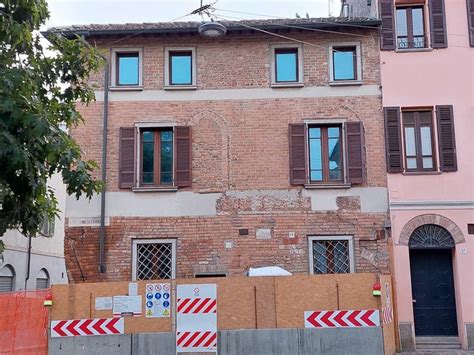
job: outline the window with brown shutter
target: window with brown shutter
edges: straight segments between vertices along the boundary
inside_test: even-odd
[[[132,188],[134,184],[135,168],[134,170],[135,152],[135,127],[121,127],[120,130],[120,136],[119,159],[119,188]]]
[[[448,45],[446,29],[446,24],[445,9],[444,0],[429,0],[430,21],[431,43],[431,48],[446,48]]]
[[[380,33],[381,31],[381,50],[393,50],[396,48],[395,37],[394,11],[394,5],[393,0],[380,0],[380,15],[382,23]]]
[[[456,150],[455,135],[453,111],[453,105],[440,105],[436,107],[436,112],[438,135],[438,144],[440,164],[440,170],[446,172],[453,172],[457,171],[457,161]]]
[[[436,161],[434,153],[434,143],[432,109],[426,109],[424,110],[403,110],[402,114],[405,160],[405,169],[407,172],[420,171],[436,171]]]
[[[466,0],[467,2],[468,25],[468,29],[470,42],[470,46],[474,48],[474,0]]]
[[[384,110],[385,132],[386,159],[387,165],[387,171],[390,173],[399,173],[403,171],[402,156],[402,152],[400,132],[401,128],[400,121],[400,107],[385,107]]]
[[[365,162],[364,139],[364,131],[362,122],[348,122],[346,125],[347,139],[348,173],[348,179],[351,184],[362,184],[365,179]]]
[[[397,48],[402,49],[425,48],[427,44],[424,25],[424,6],[403,6],[396,8],[396,21],[397,43]]]
[[[176,137],[176,149],[175,172],[176,186],[181,187],[190,187],[192,183],[192,173],[191,175],[192,162],[191,155],[192,157],[191,142],[191,127],[175,127]]]
[[[305,127],[305,123],[299,124],[289,124],[289,140],[290,174],[290,183],[293,185],[304,185],[306,182],[306,160]]]

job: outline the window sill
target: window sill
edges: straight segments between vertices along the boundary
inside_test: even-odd
[[[141,192],[175,192],[179,189],[177,187],[173,186],[151,186],[149,187],[135,187],[131,189],[133,190],[131,191],[140,193]]]
[[[347,184],[342,183],[338,184],[305,184],[304,187],[306,189],[349,189],[351,186],[351,184]]]
[[[363,85],[363,81],[357,80],[346,80],[342,81],[330,81],[329,84],[331,86],[358,86]]]
[[[300,82],[296,83],[272,83],[270,86],[273,88],[297,88],[304,87],[304,83]]]
[[[402,172],[402,175],[410,176],[423,175],[440,175],[443,173],[439,171],[404,171],[406,172]]]
[[[197,86],[195,85],[166,85],[162,88],[165,90],[171,90],[169,91],[178,90],[197,90]]]
[[[143,91],[143,86],[113,86],[109,87],[110,92],[111,91]]]
[[[429,52],[433,51],[433,48],[425,47],[427,48],[417,48],[399,49],[395,49],[395,52],[399,53],[403,53],[420,52]]]

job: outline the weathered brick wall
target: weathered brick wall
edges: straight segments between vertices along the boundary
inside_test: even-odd
[[[177,238],[177,277],[193,277],[195,272],[226,272],[230,275],[241,275],[250,267],[278,265],[294,273],[308,273],[308,235],[355,235],[354,241],[357,272],[377,272],[376,268],[366,260],[360,257],[360,250],[364,248],[377,254],[378,264],[380,271],[388,271],[389,265],[385,239],[377,240],[377,231],[381,230],[386,215],[356,213],[348,211],[322,213],[302,212],[277,212],[269,214],[250,214],[244,213],[211,217],[129,218],[113,218],[110,227],[107,227],[106,258],[107,274],[98,274],[98,259],[99,253],[98,228],[68,228],[68,237],[71,242],[66,243],[66,258],[70,279],[77,282],[81,280],[81,268],[87,282],[131,280],[132,239],[137,237],[142,238]],[[268,240],[256,240],[256,227],[272,229],[272,237]],[[249,228],[249,235],[239,236],[239,228]],[[225,249],[225,241],[233,241],[233,248]],[[289,232],[295,232],[295,238],[289,238]]]
[[[190,217],[112,217],[110,226],[106,228],[106,274],[98,273],[99,228],[66,228],[65,254],[71,281],[81,281],[81,269],[86,281],[117,280],[131,280],[132,238],[177,238],[177,277],[192,277],[194,272],[218,271],[240,276],[250,266],[279,265],[295,273],[308,273],[308,235],[354,235],[357,272],[377,271],[372,264],[360,256],[362,248],[376,254],[381,271],[388,271],[386,241],[379,235],[388,214],[361,212],[361,200],[355,196],[337,197],[337,211],[311,211],[311,198],[303,196],[301,187],[290,186],[289,180],[288,124],[306,120],[346,118],[350,121],[360,120],[364,123],[367,167],[366,187],[386,187],[382,109],[380,96],[305,97],[286,99],[255,99],[248,95],[240,99],[188,101],[111,101],[109,105],[108,179],[107,188],[109,192],[128,191],[118,189],[119,127],[131,127],[138,122],[171,122],[192,127],[192,187],[181,190],[199,193],[218,192],[222,193],[216,204],[216,216]],[[222,40],[211,41],[198,37],[134,38],[118,43],[117,47],[144,47],[144,90],[161,90],[163,85],[163,58],[165,46],[197,46],[198,89],[269,88],[270,44],[288,42],[256,34],[245,36],[231,35]],[[328,88],[328,43],[361,41],[364,84],[380,85],[378,41],[376,31],[361,31],[365,38],[322,33],[291,33],[285,34],[314,44],[304,46],[304,86],[319,86]],[[72,135],[83,149],[86,158],[100,162],[102,134],[102,101],[81,108],[87,124],[71,130]],[[272,228],[271,240],[256,240],[255,228]],[[100,88],[103,82],[102,72],[91,80]],[[249,228],[249,235],[239,237],[238,228]],[[225,240],[233,240],[233,248],[225,249]],[[288,232],[295,232],[296,238],[289,238]],[[96,42],[100,47],[105,40]]]
[[[258,33],[251,34],[230,34],[220,40],[211,40],[198,36],[182,36],[172,35],[158,38],[137,36],[117,42],[118,38],[97,39],[90,42],[102,50],[104,56],[110,57],[110,42],[113,48],[143,48],[144,79],[143,84],[144,88],[156,90],[164,88],[164,47],[196,47],[197,63],[197,85],[199,89],[254,88],[265,88],[269,86],[270,72],[270,44],[298,44],[298,42]],[[297,31],[282,32],[283,35],[303,42],[304,80],[306,86],[319,86],[326,85],[328,81],[328,48],[329,44],[340,42],[359,42],[361,46],[364,83],[370,85],[380,85],[379,49],[378,30],[356,30],[349,28],[351,36],[323,32]],[[98,88],[103,88],[103,71],[91,78],[94,85]]]
[[[364,124],[367,162],[367,186],[386,186],[383,126],[381,102],[380,97],[374,96],[357,97],[276,99],[163,102],[111,102],[109,108],[108,165],[108,191],[118,191],[119,127],[131,127],[138,122],[154,122],[173,121],[180,125],[188,125],[192,127],[193,150],[192,157],[193,191],[222,191],[229,188],[238,190],[255,189],[271,189],[292,188],[289,184],[289,161],[288,124],[310,119],[346,118],[351,121],[361,119]],[[99,118],[102,113],[102,103],[97,102],[85,109],[84,114],[87,118],[87,126],[72,130],[72,134],[90,158],[100,163],[102,134],[102,124]]]

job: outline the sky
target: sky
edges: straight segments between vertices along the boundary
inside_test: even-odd
[[[78,24],[123,23],[159,22],[167,22],[187,14],[200,6],[200,0],[48,0],[50,13],[50,18],[45,27],[77,25]],[[307,13],[312,17],[327,17],[329,13],[329,2],[331,9],[331,16],[338,16],[341,0],[218,0],[214,7],[219,9],[219,16],[231,16],[240,19],[282,17],[295,17],[296,12],[303,18]],[[180,21],[201,21],[200,16],[187,16]],[[230,10],[265,15],[259,16],[226,12],[221,10]],[[203,0],[204,5],[216,0]],[[228,20],[238,20],[233,18]]]

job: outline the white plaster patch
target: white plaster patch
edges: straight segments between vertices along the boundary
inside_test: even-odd
[[[257,228],[256,231],[256,239],[262,240],[271,239],[271,229],[269,228]]]
[[[187,216],[211,216],[216,215],[216,201],[221,197],[221,193],[201,194],[187,191],[183,192],[178,191],[176,192],[148,192],[144,193],[122,192],[109,192],[106,196],[106,217],[164,217]],[[90,201],[84,198],[77,200],[73,196],[69,196],[67,200],[66,217],[71,218],[95,218],[100,215],[100,196],[96,195]]]
[[[357,187],[344,190],[342,189],[303,189],[303,196],[311,198],[311,207],[313,211],[318,211],[339,210],[336,201],[337,197],[342,196],[360,196],[361,212],[376,213],[383,213],[388,211],[388,203],[387,188],[383,187]]]

